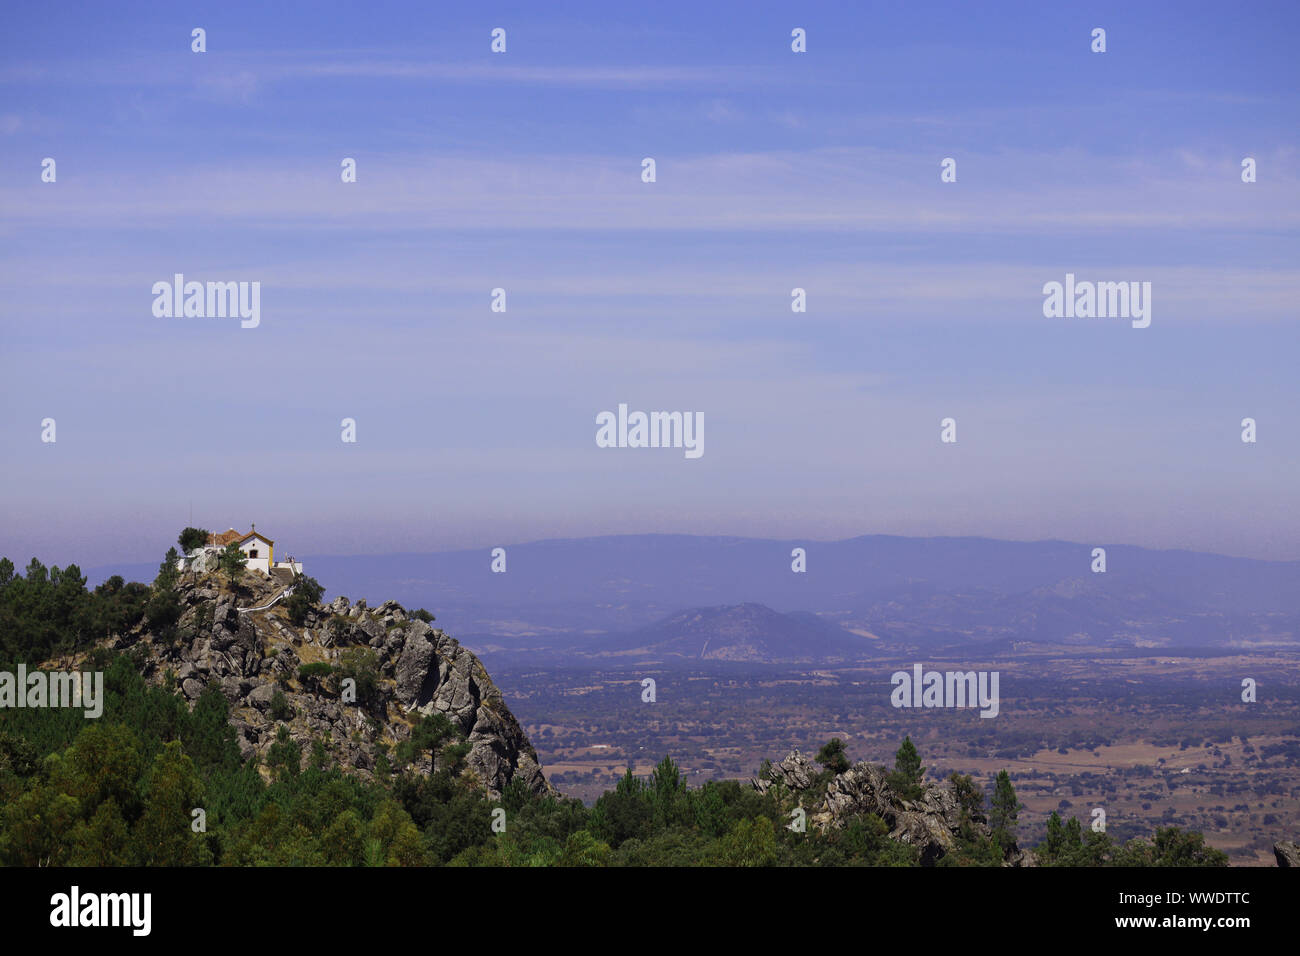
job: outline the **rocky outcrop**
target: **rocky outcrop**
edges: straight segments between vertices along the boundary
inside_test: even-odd
[[[764,794],[774,787],[784,787],[787,792],[798,793],[811,787],[819,773],[818,769],[803,755],[798,750],[794,750],[782,761],[769,767],[766,773],[751,780],[751,784],[760,794]]]
[[[499,793],[511,779],[520,778],[531,791],[544,794],[548,788],[534,750],[478,658],[445,633],[417,620],[407,624],[395,667],[397,700],[405,710],[428,715],[441,712],[460,728],[472,746],[467,762],[490,792]]]
[[[915,847],[922,865],[931,865],[956,848],[964,825],[985,838],[992,835],[986,817],[977,811],[965,816],[955,791],[949,786],[925,785],[916,800],[905,799],[890,785],[887,768],[867,763],[859,763],[832,777],[822,793],[814,788],[819,771],[796,750],[779,763],[772,765],[765,775],[752,781],[754,788],[764,794],[777,785],[784,787],[801,806],[810,803],[808,820],[815,826],[825,829],[843,829],[854,817],[873,813],[886,823],[891,839]],[[1005,860],[1008,866],[1037,866],[1033,852],[1013,847]]]
[[[211,686],[227,699],[240,750],[245,758],[268,752],[282,723],[307,756],[319,741],[345,768],[369,777],[425,717],[440,713],[451,723],[455,738],[469,746],[460,771],[479,785],[488,796],[497,797],[512,780],[519,780],[534,794],[552,793],[533,748],[478,658],[441,630],[409,614],[393,600],[373,608],[341,598],[309,608],[300,624],[293,624],[282,600],[266,610],[240,611],[265,606],[284,590],[283,582],[249,571],[234,590],[214,574],[185,575],[176,589],[184,611],[172,636],[156,635],[146,625],[115,640],[119,649],[138,647],[146,680],[172,683],[193,703]],[[425,755],[413,765],[417,772],[432,772],[448,764],[437,755]],[[342,677],[352,677],[362,699],[350,699]],[[314,673],[300,674],[300,667],[319,664]]]
[[[1300,867],[1300,845],[1293,841],[1279,841],[1273,847],[1278,866],[1285,868],[1295,868]]]

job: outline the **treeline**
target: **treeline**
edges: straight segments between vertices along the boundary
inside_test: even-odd
[[[283,732],[265,759],[275,780],[264,783],[255,760],[241,761],[223,694],[209,686],[191,709],[173,688],[147,686],[129,655],[117,655],[105,668],[105,707],[103,717],[89,721],[76,709],[28,709],[7,711],[0,723],[0,863],[21,866],[91,865],[100,866],[255,865],[265,863],[291,865],[427,862],[419,834],[388,790],[326,766],[322,748],[317,747],[303,771],[300,750]],[[354,828],[362,855],[347,852],[354,844],[343,838]]]
[[[183,609],[177,591],[179,553],[174,546],[166,553],[153,585],[127,581],[115,574],[90,592],[78,565],[48,567],[33,557],[23,574],[18,574],[12,561],[0,557],[0,669],[11,670],[20,662],[31,668],[56,656],[83,650],[98,641],[125,633],[144,622],[156,636],[168,640],[174,637]],[[207,532],[187,527],[181,534],[180,543],[196,535],[207,536]]]
[[[1048,820],[1045,840],[1034,849],[1040,866],[1118,866],[1141,867],[1186,866],[1227,866],[1228,855],[1207,845],[1201,833],[1173,827],[1157,828],[1152,841],[1135,838],[1118,845],[1105,833],[1089,829],[1085,836],[1079,819],[1074,816],[1063,822],[1057,812],[1053,811]]]
[[[102,718],[88,722],[76,709],[9,709],[0,720],[0,864],[19,866],[215,865],[716,866],[832,865],[909,866],[918,864],[915,848],[890,840],[885,822],[873,813],[858,816],[839,829],[789,829],[794,800],[775,788],[763,794],[734,780],[688,788],[672,760],[666,757],[646,780],[628,773],[589,809],[576,799],[535,796],[513,782],[498,801],[486,800],[463,763],[470,745],[445,718],[431,717],[380,762],[375,779],[368,781],[331,763],[324,741],[313,741],[305,757],[284,725],[265,758],[240,759],[223,694],[210,685],[191,709],[172,686],[147,686],[130,655],[104,660],[101,652],[91,664],[105,669],[105,708]],[[1200,835],[1169,828],[1157,831],[1154,841],[1122,844],[1054,816],[1037,854],[1048,865],[1224,865],[1226,856],[1205,846]],[[939,865],[1000,865],[1014,842],[1019,807],[1008,775],[1000,774],[987,815],[984,796],[967,776],[951,778],[967,820],[989,819],[993,836],[972,825],[964,826],[956,848]],[[901,794],[921,785],[924,769],[909,739],[900,750],[891,783]],[[847,762],[835,741],[818,755],[824,769],[815,786],[823,787]],[[437,754],[436,773],[415,773],[410,766],[426,754]]]
[[[16,574],[14,564],[7,558],[0,558],[0,669],[12,671],[18,662],[33,666],[54,656],[85,647],[94,641],[128,630],[144,619],[155,590],[146,584],[125,582],[121,576],[114,576],[89,592],[86,587],[86,579],[75,564],[62,569],[56,566],[48,568],[34,557],[23,574]]]

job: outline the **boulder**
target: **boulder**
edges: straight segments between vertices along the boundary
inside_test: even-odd
[[[423,706],[430,700],[439,680],[439,671],[435,646],[430,638],[430,629],[425,625],[422,631],[414,629],[408,634],[398,655],[395,671],[397,698],[398,702],[409,709]]]
[[[268,682],[257,686],[247,694],[248,704],[262,711],[268,710],[275,692],[275,685]]]
[[[1300,868],[1300,846],[1294,841],[1280,841],[1274,845],[1274,851],[1278,866],[1285,868]]]

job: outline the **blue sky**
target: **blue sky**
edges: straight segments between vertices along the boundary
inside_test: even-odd
[[[214,530],[256,522],[297,554],[446,550],[569,535],[659,531],[829,539],[865,533],[958,534],[1191,548],[1260,557],[1300,558],[1300,387],[1297,24],[1295,4],[740,4],[221,4],[162,10],[151,4],[14,9],[0,43],[0,436],[6,452],[0,555],[86,565],[155,557],[189,519]],[[1138,331],[1121,319],[1044,319],[1041,287],[1070,271],[1084,279],[1152,282],[1152,326]],[[179,271],[191,279],[261,281],[261,326],[242,330],[236,320],[154,318],[151,285]],[[702,411],[706,454],[595,447],[595,415],[624,401],[634,408]],[[957,418],[958,444],[939,444],[939,419]],[[939,161],[957,159],[958,182],[939,183]],[[1240,442],[1240,420],[1258,420],[1259,443]],[[358,182],[340,183],[342,157],[357,158]],[[790,52],[791,28],[807,29],[808,53]],[[340,442],[341,418],[357,419],[358,443]],[[808,313],[790,312],[792,287],[807,289]],[[491,54],[489,31],[507,29],[507,53]],[[508,312],[489,312],[492,288],[507,289]],[[1244,156],[1258,160],[1258,183],[1240,182]],[[189,52],[194,26],[207,29],[207,53]],[[56,158],[58,182],[40,182],[40,161]],[[644,156],[656,158],[658,182],[640,182]],[[57,420],[57,443],[39,441],[44,417]],[[1088,49],[1096,26],[1107,29],[1107,53]]]

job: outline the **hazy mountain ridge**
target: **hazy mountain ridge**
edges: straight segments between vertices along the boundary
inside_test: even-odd
[[[623,651],[653,656],[729,661],[817,661],[829,658],[854,659],[865,639],[848,633],[838,626],[807,613],[783,614],[761,604],[750,602],[746,604],[687,609],[626,635],[612,637],[600,645],[602,652],[616,653]]]
[[[779,614],[810,612],[848,631],[868,632],[893,645],[922,647],[1003,640],[1134,645],[1155,645],[1294,642],[1300,620],[1300,564],[1123,546],[1107,547],[1107,573],[1091,573],[1092,545],[1054,541],[1021,543],[978,538],[911,538],[868,536],[827,543],[676,535],[629,535],[535,542],[507,547],[508,572],[492,574],[488,550],[307,559],[309,572],[329,579],[343,594],[388,597],[429,608],[465,638],[525,648],[571,646],[581,653],[628,648],[626,640],[686,609],[761,604]],[[791,572],[792,548],[807,548],[808,572]],[[89,573],[94,577],[126,569],[104,567]],[[692,638],[710,639],[698,626]]]

